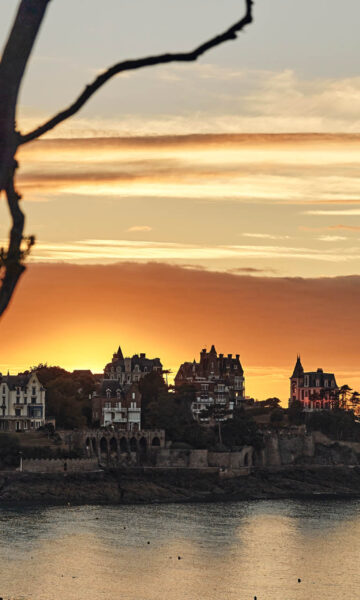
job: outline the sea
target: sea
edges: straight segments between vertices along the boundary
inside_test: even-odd
[[[145,506],[12,507],[0,508],[0,598],[21,600],[255,600],[355,600],[360,598],[360,500],[319,500],[309,501],[289,500],[194,504],[157,504]]]

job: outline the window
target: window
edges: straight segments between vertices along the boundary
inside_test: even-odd
[[[108,389],[106,391],[106,397],[109,398],[111,397],[111,391],[112,390]]]
[[[136,397],[136,393],[134,392],[132,392],[132,399],[134,400]]]
[[[36,395],[36,388],[34,385],[32,388],[32,395]]]
[[[15,411],[15,416],[19,416],[17,417],[21,416],[21,410],[20,408],[16,408]]]
[[[111,402],[105,402],[105,406],[104,404],[105,408],[109,409],[107,408],[111,408]]]

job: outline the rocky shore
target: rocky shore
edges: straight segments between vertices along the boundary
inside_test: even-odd
[[[242,500],[326,497],[360,497],[360,467],[331,466],[333,467],[295,467],[276,469],[256,469],[247,475],[229,477],[215,470],[181,469],[130,469],[75,473],[0,473],[0,505],[15,504],[19,505],[38,504],[52,505],[113,504],[138,504],[180,502],[204,502]]]

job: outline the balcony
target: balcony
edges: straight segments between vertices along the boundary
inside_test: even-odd
[[[103,408],[103,412],[104,414],[113,413],[125,413],[126,415],[127,409],[125,408],[113,408],[105,407]]]

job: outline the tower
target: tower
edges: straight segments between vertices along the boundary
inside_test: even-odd
[[[293,373],[290,379],[290,391],[289,406],[295,401],[300,401],[300,388],[303,387],[304,381],[304,370],[301,363],[300,355],[298,355],[297,358]]]

